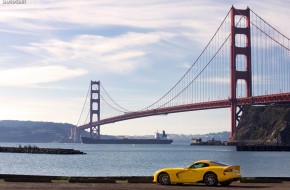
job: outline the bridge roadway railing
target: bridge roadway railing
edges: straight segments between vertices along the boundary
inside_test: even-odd
[[[210,109],[222,108],[226,108],[231,106],[231,99],[227,99],[225,100],[212,101],[206,102],[198,103],[182,105],[175,106],[155,109],[142,111],[125,113],[125,114],[103,119],[97,122],[93,122],[93,126],[102,125],[113,123],[125,120],[151,116],[158,115],[164,115],[172,113],[192,111]],[[275,94],[259,96],[247,97],[241,98],[237,98],[237,105],[243,106],[246,105],[259,105],[275,103],[279,103],[290,102],[290,93],[284,93],[280,94]],[[85,129],[91,128],[89,124],[76,127],[80,130]]]

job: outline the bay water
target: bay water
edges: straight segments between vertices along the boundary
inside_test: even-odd
[[[173,144],[167,145],[118,145],[114,144],[110,145],[100,144],[83,144],[73,143],[69,144],[53,143],[37,143],[29,144],[21,143],[22,146],[29,145],[41,147],[62,148],[71,148],[80,150],[88,154],[80,155],[59,155],[37,154],[0,153],[0,174],[15,174],[36,175],[59,176],[151,176],[159,169],[169,167],[186,167],[196,160],[205,159],[216,161],[232,165],[240,165],[242,177],[290,177],[290,152],[237,152],[234,146],[190,146],[188,142],[174,142]],[[0,146],[11,146],[18,147],[20,143],[0,143]]]

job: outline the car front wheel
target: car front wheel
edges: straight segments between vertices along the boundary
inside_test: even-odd
[[[216,186],[218,183],[217,177],[216,174],[215,174],[211,172],[207,173],[204,175],[204,183],[208,186]]]
[[[159,174],[158,178],[158,182],[163,185],[169,185],[170,183],[170,178],[168,174],[166,173],[163,173]]]

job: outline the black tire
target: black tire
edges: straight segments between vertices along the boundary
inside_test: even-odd
[[[203,180],[204,178],[204,183],[208,186],[217,186],[218,182],[218,180],[216,174],[212,172],[209,172],[205,174]]]
[[[226,181],[228,182],[221,182],[220,184],[225,187],[229,186],[232,182],[230,181]]]
[[[158,177],[158,182],[162,185],[169,185],[170,183],[170,176],[166,173],[160,173]]]

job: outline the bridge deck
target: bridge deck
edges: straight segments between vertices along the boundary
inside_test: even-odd
[[[223,100],[206,102],[191,104],[175,106],[155,109],[135,112],[131,112],[121,115],[100,120],[101,121],[93,122],[93,126],[102,125],[113,123],[121,121],[133,119],[137,118],[146,117],[157,115],[164,115],[172,113],[192,111],[209,109],[226,108],[231,106],[231,100],[229,99],[225,99],[227,100]],[[260,96],[259,96],[240,98],[237,99],[237,105],[241,106],[246,105],[259,105],[277,103],[290,102],[290,93],[284,93],[282,94],[276,94]],[[84,125],[78,126],[78,129],[85,129],[90,128],[90,124],[86,124]]]

